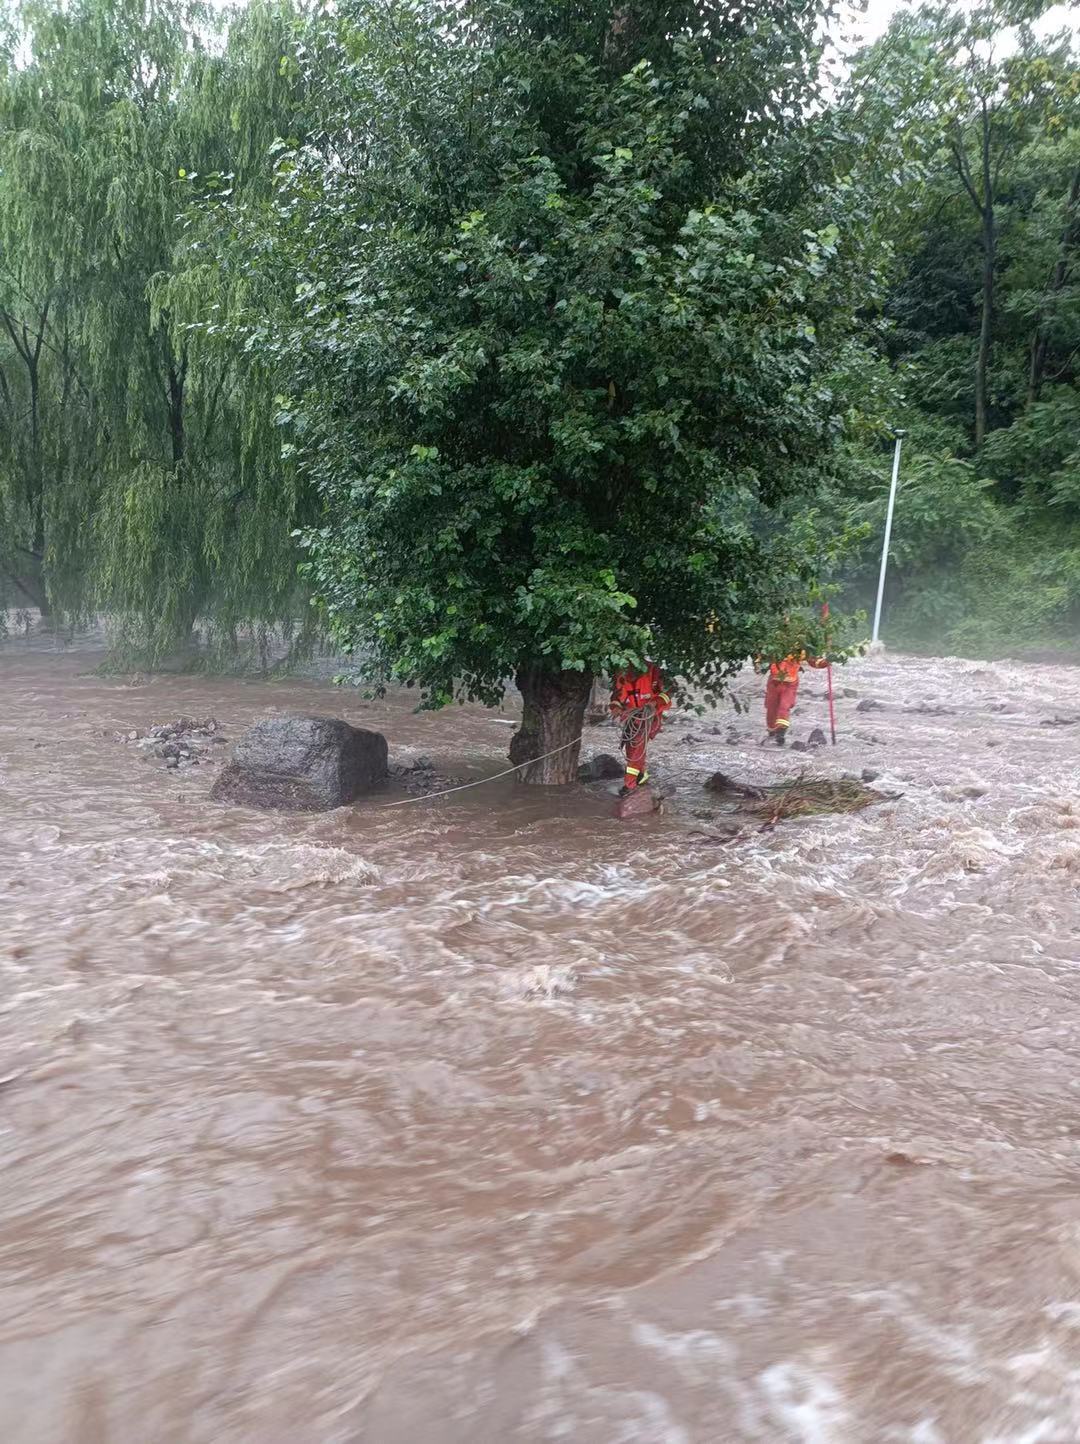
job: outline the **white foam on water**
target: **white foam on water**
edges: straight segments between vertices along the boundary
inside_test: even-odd
[[[800,1361],[790,1360],[772,1365],[759,1375],[759,1382],[766,1398],[766,1410],[775,1424],[786,1431],[781,1437],[795,1444],[839,1444],[848,1439],[847,1429],[852,1419],[839,1391],[827,1377]]]

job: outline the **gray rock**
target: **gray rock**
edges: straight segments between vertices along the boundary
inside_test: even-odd
[[[870,768],[864,768],[861,773],[861,780],[865,783],[871,783],[879,779],[881,773],[877,770]]]
[[[259,721],[238,740],[232,758],[213,785],[210,795],[213,800],[253,807],[289,811],[323,811],[345,805],[382,782],[387,775],[387,743],[381,734],[353,727],[340,719],[314,716],[284,716]]]
[[[858,712],[866,712],[880,710],[884,710],[884,704],[872,698],[866,698],[858,703],[855,710]]]
[[[718,793],[734,795],[741,797],[755,799],[763,799],[766,794],[759,789],[739,782],[722,771],[716,771],[702,784],[706,790]]]
[[[598,782],[622,777],[624,773],[624,763],[610,753],[598,753],[580,765],[578,771],[579,780],[585,782]]]
[[[811,748],[827,746],[827,739],[823,730],[819,728],[815,728],[811,732],[808,739],[808,744]]]

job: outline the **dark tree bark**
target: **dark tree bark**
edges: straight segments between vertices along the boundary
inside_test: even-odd
[[[1065,220],[1060,239],[1059,254],[1050,278],[1047,295],[1054,297],[1060,293],[1070,278],[1071,255],[1080,240],[1080,165],[1074,172],[1065,209]],[[1049,352],[1049,333],[1046,325],[1044,308],[1040,307],[1036,315],[1034,332],[1031,345],[1027,399],[1028,405],[1039,400]]]
[[[23,604],[35,609],[40,613],[41,622],[44,627],[49,626],[51,621],[51,609],[39,567],[29,563],[25,570],[16,570],[9,566],[4,566],[1,571],[7,579],[8,583],[23,600]]]
[[[586,712],[586,721],[591,725],[596,725],[606,720],[609,715],[609,704],[611,692],[610,684],[602,677],[595,677],[591,684],[589,701]]]
[[[183,461],[185,452],[184,407],[184,392],[186,376],[186,359],[177,364],[170,364],[168,371],[168,408],[173,467],[177,469]]]
[[[984,208],[982,220],[982,246],[983,250],[981,316],[975,375],[975,447],[980,447],[985,439],[988,423],[988,374],[992,343],[994,288],[994,276],[996,257],[996,226],[993,205]]]
[[[523,699],[522,724],[510,743],[510,759],[513,764],[531,763],[517,774],[522,783],[545,785],[565,785],[576,781],[582,729],[593,681],[587,673],[572,671],[552,671],[534,663],[520,668],[515,679]]]
[[[991,150],[992,127],[990,110],[985,100],[982,105],[982,117],[980,155],[982,176],[981,199],[981,229],[983,253],[981,315],[975,379],[975,446],[980,448],[986,436],[988,407],[988,375],[992,341],[996,239],[995,192]]]
[[[988,422],[988,376],[993,334],[994,280],[997,236],[995,207],[997,178],[1004,152],[999,156],[996,167],[993,160],[993,111],[985,96],[981,101],[981,114],[979,140],[979,177],[976,183],[960,136],[955,136],[951,143],[954,164],[960,180],[979,217],[982,258],[980,325],[974,373],[974,418],[975,446],[979,448],[985,438]]]
[[[51,610],[44,570],[44,559],[46,547],[45,528],[44,467],[41,420],[41,356],[48,328],[51,298],[46,298],[34,324],[19,320],[6,311],[1,313],[4,326],[26,371],[29,401],[30,436],[28,449],[24,455],[24,485],[26,502],[32,522],[31,547],[23,549],[33,563],[32,570],[13,579],[17,587],[39,611],[43,625],[50,625]]]

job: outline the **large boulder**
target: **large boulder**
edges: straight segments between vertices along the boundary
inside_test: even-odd
[[[258,721],[237,741],[232,759],[216,780],[210,794],[212,799],[251,807],[292,811],[324,811],[349,803],[384,780],[387,774],[387,742],[381,734],[353,727],[340,719],[314,716],[282,716]]]

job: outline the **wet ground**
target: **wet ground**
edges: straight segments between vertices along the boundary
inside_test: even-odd
[[[506,782],[391,810],[395,793],[318,818],[265,816],[210,805],[214,764],[172,772],[112,736],[183,715],[214,718],[229,738],[267,711],[328,711],[385,731],[397,763],[427,754],[444,773],[475,778],[502,767],[513,718],[473,708],[417,717],[405,695],[377,705],[318,683],[96,678],[93,652],[58,655],[16,641],[0,651],[0,1435],[5,1444],[503,1444],[697,1444],[702,1441],[826,1444],[1067,1444],[1080,1436],[1080,669],[889,658],[853,663],[838,676],[840,745],[817,755],[759,749],[760,680],[738,684],[751,709],[668,728],[653,758],[673,797],[661,819],[619,825],[602,790],[538,793]],[[718,841],[702,782],[716,767],[748,781],[794,775],[804,766],[818,773],[872,770],[899,799],[854,815],[796,821],[728,846]],[[826,722],[822,679],[806,679],[795,736]],[[614,734],[598,728],[586,750],[613,750]]]

